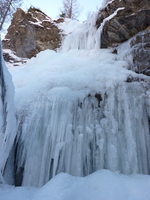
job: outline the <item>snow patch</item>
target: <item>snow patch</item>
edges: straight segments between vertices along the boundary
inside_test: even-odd
[[[131,176],[121,175],[117,173],[113,173],[107,170],[102,170],[94,173],[84,178],[74,177],[67,174],[62,173],[58,175],[41,188],[39,189],[28,187],[16,187],[4,185],[0,185],[0,200],[59,200],[101,200],[109,200],[107,199],[116,200],[128,200],[126,199],[135,200],[150,200],[150,190],[149,192],[150,184],[150,176],[144,175],[133,175]]]

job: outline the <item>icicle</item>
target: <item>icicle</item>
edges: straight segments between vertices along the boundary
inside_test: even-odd
[[[96,26],[96,22],[98,14],[98,12],[95,12],[88,18],[86,22],[85,22],[79,26],[71,33],[65,38],[63,43],[62,46],[62,52],[66,52],[71,49],[85,49],[89,50],[94,49],[96,41],[95,40],[95,35],[97,30]]]
[[[89,96],[79,101],[76,97],[72,102],[68,99],[51,99],[51,101],[46,101],[46,97],[41,97],[35,102],[26,107],[26,113],[32,109],[32,115],[28,114],[25,116],[23,124],[18,121],[21,125],[18,131],[21,132],[18,142],[17,166],[17,170],[24,169],[22,176],[23,176],[22,185],[28,185],[41,186],[47,182],[52,177],[61,172],[65,172],[77,176],[84,176],[100,169],[108,169],[114,171],[119,171],[124,174],[139,173],[149,174],[150,170],[150,148],[149,143],[150,143],[148,115],[149,106],[145,104],[145,100],[141,95],[143,92],[143,87],[138,83],[122,83],[122,84],[106,88],[106,93],[101,95]],[[22,152],[21,156],[18,152]]]
[[[100,48],[100,36],[105,23],[117,14],[117,11],[124,8],[118,8],[112,15],[105,19],[97,31],[95,25],[98,14],[94,14],[90,20],[77,28],[65,38],[62,50],[59,55],[51,51],[41,52],[36,59],[35,63],[33,58],[29,63],[26,70],[20,72],[29,74],[29,70],[33,67],[33,72],[29,75],[32,77],[24,76],[26,84],[16,80],[18,95],[16,99],[17,109],[17,132],[15,162],[16,160],[16,179],[17,185],[24,185],[41,186],[58,173],[65,172],[77,176],[85,176],[100,169],[108,169],[114,171],[118,171],[125,174],[139,173],[150,174],[150,128],[149,123],[150,105],[147,99],[150,95],[148,91],[149,83],[133,82],[129,83],[125,82],[130,74],[136,75],[132,72],[128,71],[123,67],[128,64],[123,61],[117,61],[117,55],[108,53],[110,50],[88,51],[71,51],[67,54],[61,54],[74,49],[82,49],[91,50]],[[34,81],[35,70],[38,77]],[[78,59],[83,56],[83,59]]]
[[[0,102],[0,176],[1,174],[0,179],[4,179],[2,178],[4,174],[7,161],[8,158],[16,135],[16,131],[15,129],[16,123],[14,113],[14,88],[12,82],[11,77],[6,68],[2,55],[1,40],[0,43],[0,93],[1,97]]]
[[[106,22],[113,18],[117,13],[120,9],[121,10],[125,8],[118,8],[115,12],[103,20],[103,21],[98,29],[96,27],[96,21],[98,16],[98,12],[96,12],[89,17],[86,22],[77,27],[73,32],[66,36],[66,37],[63,42],[62,47],[62,52],[66,52],[72,49],[84,49],[89,50],[96,49],[96,50],[100,49],[101,43],[101,34],[104,26]]]

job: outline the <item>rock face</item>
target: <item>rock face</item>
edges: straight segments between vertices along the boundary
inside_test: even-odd
[[[105,23],[101,36],[101,46],[102,48],[106,48],[115,45],[117,45],[129,39],[139,32],[144,30],[150,26],[150,0],[115,0],[110,3],[102,10],[99,12],[99,16],[96,24],[97,24],[98,28],[105,18]],[[107,17],[112,15],[116,10],[116,14],[109,20],[106,19]]]
[[[141,32],[138,34],[133,38],[132,37],[130,45],[131,47],[131,51],[133,58],[133,63],[134,71],[138,73],[142,73],[146,75],[150,76],[150,28],[146,30],[142,32]]]
[[[107,6],[99,11],[98,18],[96,23],[97,27],[103,24],[103,28],[101,34],[101,48],[116,47],[124,42],[128,42],[129,44],[130,55],[132,55],[132,64],[131,69],[138,73],[142,73],[146,75],[150,76],[150,64],[149,66],[150,60],[150,0],[115,0],[108,2]]]
[[[4,40],[3,41],[3,49],[9,49],[15,52],[18,57],[26,58],[30,58],[34,56],[41,51],[48,49],[54,50],[60,46],[61,40],[60,32],[61,32],[58,28],[56,23],[53,22],[50,17],[49,17],[44,13],[38,9],[34,8],[30,8],[27,13],[22,10],[23,9],[18,8],[16,12],[13,16],[13,18],[10,27],[8,28],[8,32]]]
[[[23,58],[16,56],[15,52],[14,52],[9,49],[3,49],[3,53],[2,51],[3,55],[3,57],[6,63],[8,68],[16,66],[20,66],[26,63],[28,59],[27,58]]]

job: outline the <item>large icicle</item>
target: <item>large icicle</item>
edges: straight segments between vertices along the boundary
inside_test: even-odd
[[[4,182],[4,177],[3,179],[4,172],[6,165],[7,160],[11,150],[12,146],[13,145],[16,133],[16,128],[15,130],[16,124],[14,113],[14,88],[12,82],[11,77],[7,69],[6,68],[2,55],[1,40],[0,42],[0,97],[1,95],[0,102],[0,181],[3,182]]]

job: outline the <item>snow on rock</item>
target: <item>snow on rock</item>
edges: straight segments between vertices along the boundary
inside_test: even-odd
[[[98,47],[99,49],[101,46],[101,35],[106,22],[110,20],[116,16],[118,12],[119,11],[124,9],[124,7],[120,8],[118,8],[114,13],[105,18],[101,24],[101,25],[98,30],[100,31],[98,31],[99,33],[99,38],[100,36],[99,40],[100,40]]]
[[[110,4],[115,0],[103,0],[101,8],[107,7],[108,5],[109,4]]]
[[[3,41],[3,49],[10,49],[15,52],[18,57],[27,58],[31,58],[36,56],[39,52],[44,50],[49,49],[55,50],[60,47],[61,39],[61,30],[58,29],[57,24],[52,21],[50,17],[49,17],[40,10],[32,7],[26,12],[24,12],[21,8],[17,8],[16,12],[13,15],[13,17],[7,33],[4,40]]]
[[[143,31],[150,27],[150,14],[149,16],[150,11],[150,5],[148,0],[142,0],[144,1],[138,0],[128,0],[124,1],[116,0],[115,1],[111,1],[107,4],[105,8],[100,9],[99,12],[97,22],[97,27],[99,27],[105,18],[112,15],[118,8],[124,8],[123,10],[119,10],[115,16],[110,20],[107,20],[107,21],[104,26],[103,29],[101,36],[101,48],[106,48],[119,45],[121,43],[128,40],[129,39],[134,36],[141,31]]]
[[[139,33],[133,37],[129,40],[123,43],[118,46],[117,50],[120,56],[120,58],[125,60],[128,61],[129,65],[129,68],[137,73],[142,74],[146,74],[144,75],[150,76],[150,64],[149,66],[150,58],[150,53],[149,49],[150,39],[149,35],[150,33],[150,28],[148,29],[143,31]]]
[[[16,56],[15,52],[10,50],[11,49],[3,49],[3,56],[6,63],[6,65],[8,68],[18,66],[20,66],[26,63],[27,61],[27,59],[25,58],[23,58]]]
[[[97,21],[99,12],[98,11],[92,14],[83,24],[79,24],[78,26],[74,28],[74,23],[73,26],[71,26],[75,29],[66,37],[62,43],[61,52],[65,52],[71,49],[85,49],[89,50],[94,49],[99,49],[101,45],[101,34],[105,25],[105,23],[115,17],[119,11],[124,9],[124,7],[123,7],[115,10],[112,14],[105,18],[101,24],[101,26],[97,29],[96,23]],[[68,23],[67,26],[64,26],[65,23],[62,23],[62,28],[65,28],[67,31]],[[70,25],[72,25],[71,22]],[[76,26],[76,23],[75,24]]]

